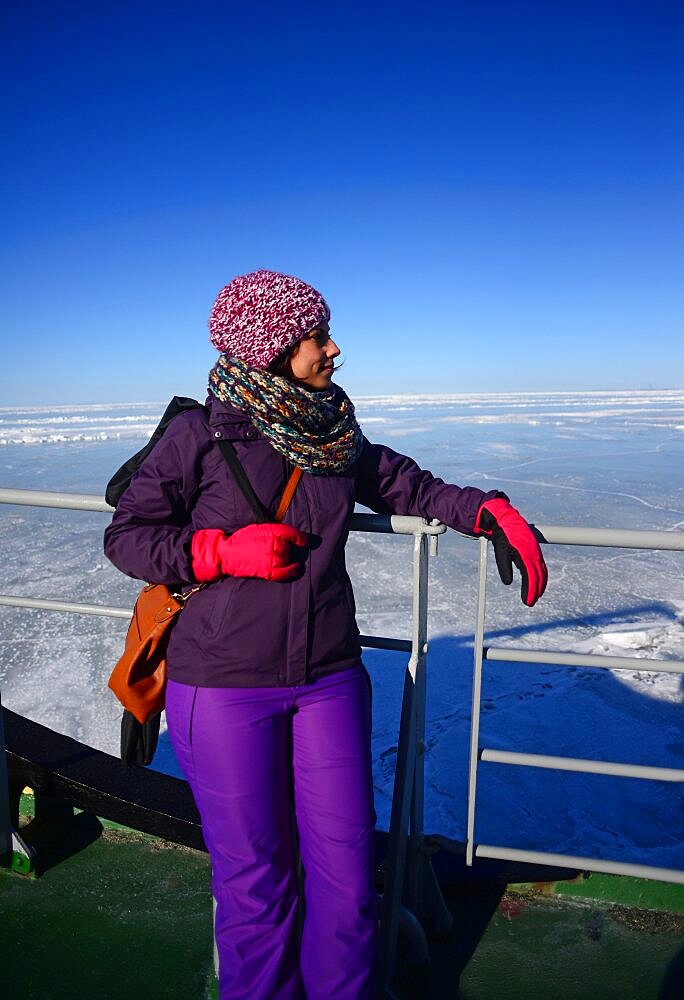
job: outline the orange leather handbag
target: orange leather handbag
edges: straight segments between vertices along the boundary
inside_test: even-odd
[[[122,705],[143,725],[151,716],[163,711],[165,702],[166,674],[166,651],[171,631],[177,617],[187,600],[206,585],[201,585],[183,593],[173,592],[165,584],[147,584],[137,597],[127,635],[124,650],[109,679],[108,685]]]

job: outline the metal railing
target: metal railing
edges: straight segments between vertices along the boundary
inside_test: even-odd
[[[484,642],[488,553],[487,539],[479,540],[480,550],[478,594],[474,654],[466,845],[466,864],[472,866],[474,857],[550,865],[653,879],[684,884],[684,870],[611,861],[601,858],[576,856],[539,851],[532,851],[475,842],[476,793],[479,761],[512,766],[524,766],[662,781],[684,782],[684,769],[648,766],[596,760],[498,750],[479,746],[479,734],[483,665],[485,660],[518,663],[537,663],[650,672],[684,673],[684,661],[651,659],[593,654],[560,653],[552,651],[486,646]],[[684,533],[669,532],[541,526],[535,527],[540,542],[550,544],[684,551]]]
[[[382,907],[381,966],[386,996],[393,996],[391,985],[400,927],[411,937],[414,952],[428,954],[424,933],[414,914],[429,917],[434,930],[449,928],[451,918],[440,891],[424,841],[424,751],[427,651],[428,557],[437,553],[437,536],[446,530],[444,525],[414,517],[354,514],[351,530],[407,535],[413,537],[413,579],[411,639],[361,635],[362,646],[410,653],[405,673]],[[482,537],[480,545],[478,600],[475,643],[466,854],[467,865],[472,865],[474,856],[544,864],[683,882],[684,872],[666,869],[474,843],[476,789],[478,762],[545,767],[671,781],[684,781],[684,771],[495,750],[478,746],[483,660],[497,660],[683,673],[683,662],[493,647],[484,645],[488,541]],[[537,526],[536,530],[542,543],[684,550],[684,533]],[[98,496],[0,488],[0,503],[111,513],[112,509]],[[0,594],[0,605],[130,619],[130,609]],[[0,800],[0,819],[5,814]]]

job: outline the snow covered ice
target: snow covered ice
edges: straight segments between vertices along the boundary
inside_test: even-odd
[[[684,391],[358,397],[357,414],[367,436],[406,453],[446,481],[504,490],[530,521],[544,524],[684,531]],[[485,665],[480,743],[486,747],[682,768],[684,764],[682,677],[675,674],[491,662]],[[521,605],[518,582],[505,589],[491,567],[487,611],[488,644],[671,660],[684,658],[684,553],[550,546],[545,551],[551,577],[547,594],[533,610]],[[684,797],[679,784],[480,764],[476,837],[479,842],[684,868]],[[126,622],[109,619],[0,608],[0,689],[6,706],[113,754],[118,752],[119,709],[105,682],[122,648]],[[426,753],[426,830],[464,840],[477,557],[478,544],[449,532],[440,538],[438,559],[431,560]],[[106,481],[121,462],[144,443],[159,419],[163,403],[0,410],[0,486],[103,494]],[[130,607],[140,586],[107,564],[100,547],[106,515],[5,505],[0,511],[0,592]],[[355,590],[359,627],[363,633],[409,637],[411,598],[411,547],[405,538],[354,533],[347,544],[347,559]],[[374,683],[374,763],[378,824],[388,828],[405,655],[368,649],[363,656]],[[178,773],[165,732],[154,766]]]

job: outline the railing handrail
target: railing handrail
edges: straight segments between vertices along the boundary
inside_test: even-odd
[[[538,539],[542,543],[585,546],[684,551],[684,532],[678,531],[579,527],[575,526],[543,525],[532,524]]]
[[[658,549],[684,551],[684,532],[652,530],[603,528],[532,524],[540,543],[551,544],[608,547]],[[114,509],[100,495],[64,492],[9,488],[0,487],[0,504],[10,504],[113,513]],[[405,515],[388,515],[357,513],[352,516],[351,530],[400,534],[420,534],[439,535],[445,531],[447,527],[435,520],[428,522],[421,518]]]
[[[91,512],[114,513],[115,508],[111,506],[100,495],[78,493],[9,488],[0,488],[0,504],[4,504],[78,510]],[[377,533],[438,536],[446,531],[446,526],[436,520],[428,521],[420,517],[407,515],[390,515],[355,513],[351,520],[351,529]]]
[[[0,487],[0,503],[28,506],[44,507],[113,513],[114,509],[106,502],[102,496],[90,494],[23,489],[9,488]]]

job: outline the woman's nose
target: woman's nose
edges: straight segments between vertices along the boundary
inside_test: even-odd
[[[327,355],[332,358],[339,356],[341,352],[339,348],[335,342],[331,339],[329,339],[326,350]]]

